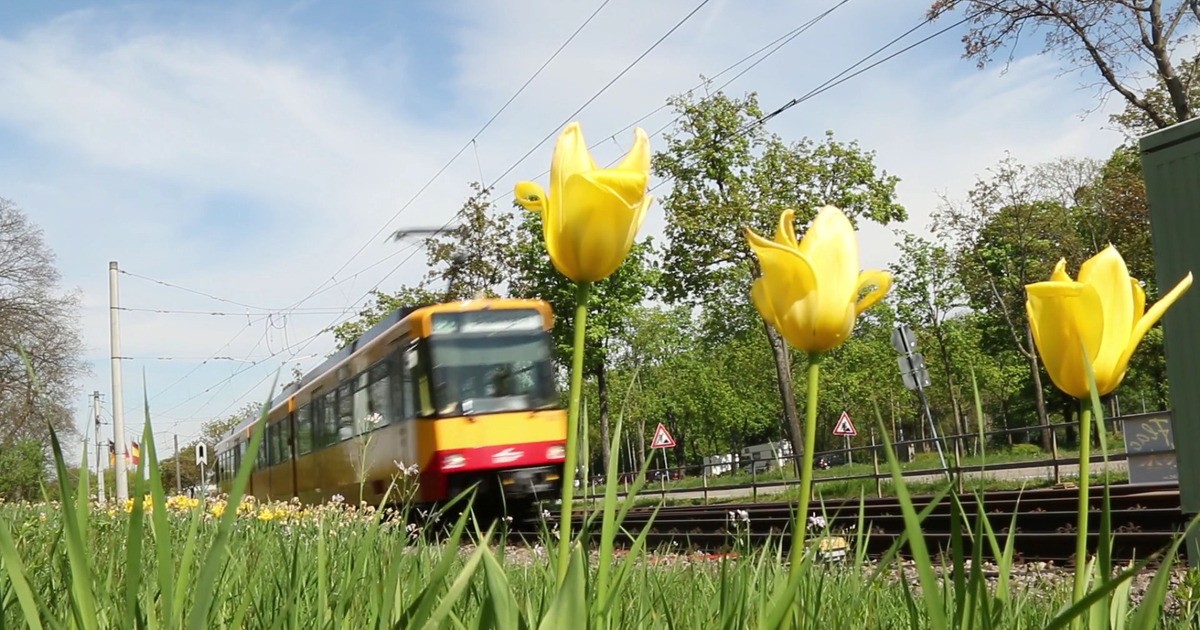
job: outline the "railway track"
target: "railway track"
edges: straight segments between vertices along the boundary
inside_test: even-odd
[[[618,536],[618,545],[626,546],[649,524],[648,542],[651,549],[665,545],[680,549],[715,552],[731,550],[739,544],[760,545],[770,540],[788,547],[794,505],[787,503],[745,503],[702,506],[664,506],[650,524],[653,509],[631,509],[622,527],[631,534]],[[990,492],[983,497],[984,512],[1002,545],[1016,514],[1014,548],[1017,561],[1045,561],[1068,566],[1073,562],[1078,494],[1075,488]],[[1114,560],[1140,559],[1167,548],[1188,522],[1181,510],[1177,484],[1163,485],[1115,485],[1110,488]],[[895,498],[871,498],[861,501],[863,527],[868,555],[877,556],[887,551],[904,530],[903,516]],[[964,523],[964,545],[969,553],[971,546],[970,534],[977,517],[977,498],[971,494],[958,495],[967,515],[964,522],[947,495],[923,520],[924,537],[932,553],[949,549],[953,517]],[[861,504],[858,499],[825,501],[814,505],[810,513],[823,515],[832,534],[843,536],[854,546]],[[1099,514],[1103,499],[1098,488],[1093,488],[1090,551],[1095,551],[1098,542]],[[918,513],[928,506],[932,496],[913,497]],[[578,531],[585,515],[577,511],[573,531]],[[599,518],[594,521],[592,536],[599,539]],[[533,532],[518,532],[515,536],[528,540]],[[984,557],[990,557],[992,551],[985,546]]]

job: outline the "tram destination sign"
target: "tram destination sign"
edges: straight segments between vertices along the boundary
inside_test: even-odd
[[[504,310],[484,310],[455,313],[437,313],[432,316],[432,334],[437,335],[451,334],[484,333],[539,330],[543,325],[543,318],[538,311],[531,309],[508,309]]]

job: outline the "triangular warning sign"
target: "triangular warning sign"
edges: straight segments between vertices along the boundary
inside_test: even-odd
[[[671,448],[676,446],[676,443],[663,424],[659,423],[652,440],[651,448]]]
[[[850,418],[847,412],[843,411],[834,429],[833,434],[839,436],[857,436],[857,431]]]

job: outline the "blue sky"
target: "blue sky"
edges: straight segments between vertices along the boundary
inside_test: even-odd
[[[87,394],[98,389],[110,409],[107,264],[114,259],[131,275],[120,276],[122,307],[225,315],[122,311],[126,422],[131,436],[140,423],[144,373],[157,440],[190,439],[203,421],[264,397],[275,369],[312,366],[335,347],[322,328],[352,316],[372,286],[391,289],[423,275],[423,253],[383,238],[391,229],[442,225],[459,206],[472,179],[497,180],[500,199],[520,179],[537,178],[549,166],[549,142],[518,164],[517,160],[693,8],[697,2],[612,0],[520,97],[404,211],[399,210],[593,11],[600,2],[461,2],[0,3],[0,196],[14,201],[44,230],[67,286],[81,290],[83,330],[93,374],[80,384],[78,423],[88,421]],[[958,197],[1006,152],[1030,164],[1063,156],[1102,157],[1122,140],[1105,126],[1115,102],[1084,118],[1095,97],[1076,75],[1058,76],[1058,62],[1023,49],[1006,72],[960,59],[960,33],[952,31],[773,119],[768,129],[792,140],[830,130],[877,152],[878,165],[901,178],[899,193],[912,218],[903,228],[921,230],[943,194]],[[623,154],[633,134],[614,132],[834,4],[811,2],[713,0],[578,116],[600,162]],[[729,86],[731,92],[755,91],[770,110],[816,86],[922,19],[926,3],[906,0],[852,0]],[[893,257],[891,230],[867,226],[863,233],[863,266],[882,267]],[[641,124],[653,132],[672,118],[663,110]],[[661,231],[662,213],[652,208],[646,231]]]

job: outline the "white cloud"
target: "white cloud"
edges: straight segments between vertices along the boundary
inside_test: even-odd
[[[107,261],[118,260],[130,271],[249,304],[282,307],[306,297],[356,252],[580,24],[594,8],[539,0],[517,9],[478,2],[456,8],[455,49],[385,64],[317,31],[230,18],[186,29],[114,18],[103,10],[77,13],[0,41],[0,91],[20,97],[0,99],[0,129],[20,142],[0,151],[0,162],[16,166],[0,174],[0,195],[17,200],[45,230],[68,283],[85,290],[85,335],[97,369],[83,389],[108,391]],[[978,72],[959,58],[948,34],[935,54],[916,50],[782,114],[768,128],[786,138],[821,135],[826,128],[878,152],[878,164],[902,178],[899,195],[911,214],[910,229],[920,229],[942,190],[959,195],[1008,149],[1019,160],[1040,161],[1066,154],[1102,156],[1120,140],[1101,129],[1106,113],[1079,120],[1091,97],[1056,77],[1053,59],[1021,59],[1002,76],[997,70]],[[458,208],[471,179],[496,177],[649,46],[694,5],[613,0],[543,74],[391,227],[440,225]],[[597,143],[678,93],[815,15],[817,8],[778,1],[753,6],[714,1],[615,84],[581,114],[589,140]],[[754,89],[769,110],[821,83],[921,17],[922,2],[846,5],[728,88],[735,94]],[[245,318],[168,315],[122,312],[125,356],[260,356],[318,332],[335,314],[291,316],[285,328],[247,327]],[[238,394],[258,398],[270,363],[249,370],[220,389],[203,393],[238,369],[233,361],[200,369],[152,403],[177,419],[236,409]],[[448,55],[454,124],[430,125],[404,109],[406,97],[423,88],[412,69]],[[398,256],[304,303],[305,308],[347,306],[391,271],[388,287],[422,275],[422,254],[397,270]],[[123,305],[182,310],[238,311],[237,307],[122,275]],[[867,226],[864,230],[864,265],[886,266],[892,252],[890,231]],[[497,185],[501,198],[517,179],[536,177],[548,167],[549,141]],[[405,249],[375,237],[338,279]],[[189,372],[193,364],[146,363],[152,394]],[[126,368],[128,414],[140,408],[140,362]],[[598,160],[612,160],[628,147],[632,134],[626,130],[596,149]],[[672,118],[664,110],[641,124],[652,132]],[[301,353],[332,351],[327,334]],[[651,231],[662,229],[661,211],[647,222]],[[381,75],[396,82],[387,90],[379,88]]]

